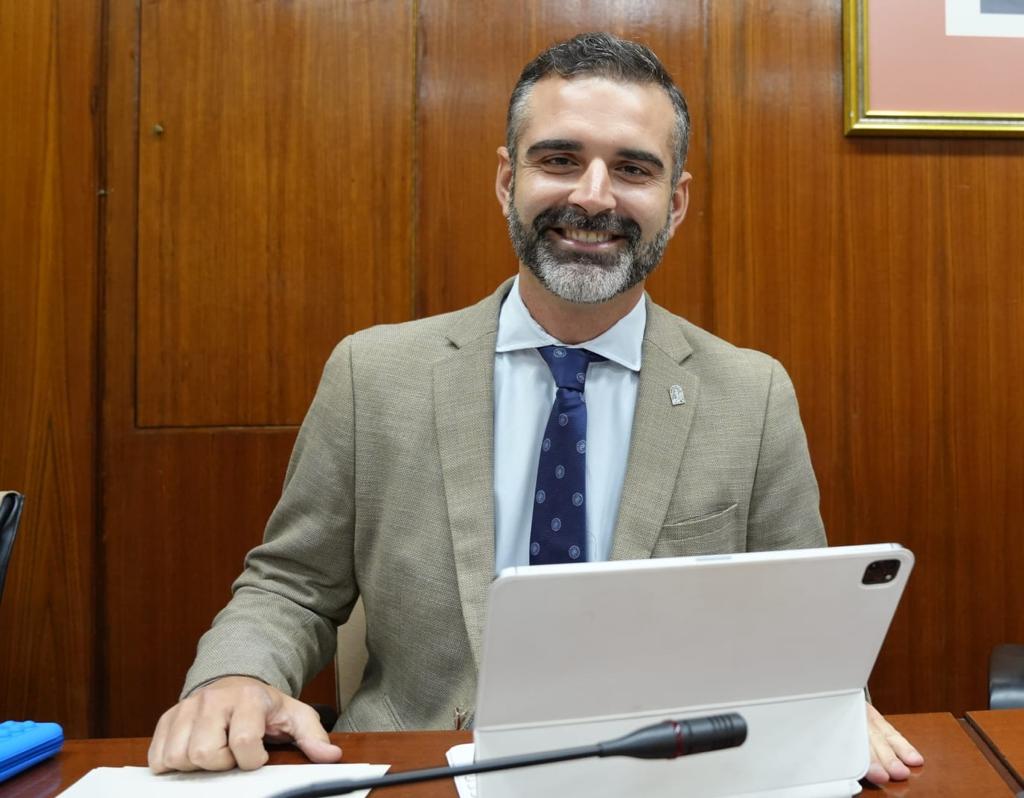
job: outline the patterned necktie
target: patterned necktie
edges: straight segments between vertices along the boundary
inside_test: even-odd
[[[557,387],[555,398],[543,438],[538,466],[530,546],[530,565],[586,561],[586,444],[587,414],[583,393],[589,364],[606,359],[583,349],[554,346],[537,348],[550,368]]]

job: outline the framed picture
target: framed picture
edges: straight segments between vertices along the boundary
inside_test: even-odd
[[[1024,0],[843,0],[845,133],[849,135],[1024,136]]]

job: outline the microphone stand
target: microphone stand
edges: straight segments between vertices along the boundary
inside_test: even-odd
[[[362,790],[382,788],[426,781],[596,757],[625,756],[650,759],[673,759],[681,756],[740,746],[745,741],[747,733],[746,721],[737,712],[683,720],[668,720],[636,731],[623,737],[601,743],[538,753],[505,757],[459,766],[450,766],[400,772],[367,779],[324,782],[281,792],[271,798],[326,798]]]

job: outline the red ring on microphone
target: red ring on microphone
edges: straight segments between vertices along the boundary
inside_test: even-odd
[[[675,737],[676,743],[675,757],[683,756],[686,752],[686,743],[683,731],[678,721],[672,720],[670,722],[672,726]]]

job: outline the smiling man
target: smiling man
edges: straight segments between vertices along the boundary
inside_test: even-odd
[[[660,261],[669,239],[685,213],[689,175],[673,174],[670,141],[662,141],[659,133],[673,122],[665,93],[655,86],[635,87],[594,77],[571,81],[544,80],[530,94],[533,124],[526,125],[529,135],[522,161],[514,167],[507,147],[500,148],[499,197],[505,205],[512,242],[519,260],[553,294],[573,304],[597,304],[616,300],[624,305],[635,305],[644,280]],[[551,130],[574,138],[543,138]],[[520,195],[514,196],[517,174]],[[625,140],[635,146],[619,146]]]
[[[508,146],[499,148],[497,192],[508,222],[510,236],[521,265],[519,290],[535,319],[548,332],[565,343],[577,343],[604,332],[638,304],[647,275],[659,264],[669,239],[686,214],[690,174],[683,172],[690,123],[684,100],[675,87],[613,80],[587,71],[573,79],[534,76],[546,67],[540,59],[526,69],[510,101]],[[550,327],[576,323],[586,317],[593,320],[578,334]]]
[[[477,305],[451,314],[363,331],[344,340],[332,355],[295,447],[279,503],[268,524],[263,544],[250,552],[231,601],[202,639],[181,700],[160,719],[149,754],[153,770],[255,768],[266,762],[263,737],[290,738],[315,762],[339,759],[311,708],[292,698],[335,654],[336,631],[360,595],[365,603],[369,659],[362,685],[338,721],[338,730],[450,728],[472,711],[487,590],[496,572],[507,566],[825,546],[816,485],[791,382],[779,363],[762,354],[736,348],[650,302],[643,287],[686,213],[691,176],[684,171],[690,123],[684,98],[649,48],[605,34],[585,34],[547,49],[524,69],[509,104],[506,146],[499,147],[496,191],[520,265],[519,274]],[[869,706],[874,781],[905,777],[921,756]]]

